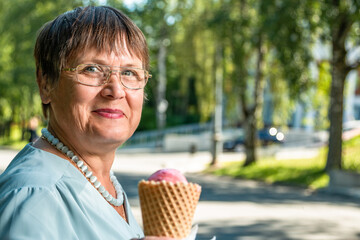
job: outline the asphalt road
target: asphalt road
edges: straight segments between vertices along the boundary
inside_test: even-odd
[[[202,194],[195,215],[194,224],[198,224],[199,228],[197,240],[208,240],[215,234],[218,240],[264,240],[275,239],[279,240],[286,239],[332,239],[345,240],[360,239],[360,200],[341,197],[324,193],[314,193],[302,188],[273,185],[269,185],[252,181],[235,180],[223,177],[219,177],[197,174],[187,174],[188,180],[199,183],[202,187]],[[136,217],[141,223],[141,216],[136,187],[139,179],[147,178],[148,174],[124,173],[119,172],[117,175],[128,195]]]
[[[136,186],[139,180],[145,179],[154,171],[160,168],[171,167],[182,170],[190,181],[196,182],[202,186],[202,194],[195,214],[194,223],[199,225],[199,230],[197,240],[208,240],[216,234],[218,240],[276,240],[294,239],[325,240],[347,240],[360,239],[360,199],[347,197],[321,192],[313,192],[304,188],[265,184],[260,182],[205,175],[197,173],[211,161],[210,153],[200,152],[195,154],[183,153],[162,154],[156,153],[118,154],[113,168],[117,173],[119,180],[127,192],[135,214],[141,223],[141,217]],[[220,161],[234,160],[242,157],[241,153],[228,153],[221,156]],[[285,154],[309,154],[313,149],[308,153],[301,149],[294,149],[295,152],[289,152]]]
[[[173,167],[184,171],[189,180],[202,185],[202,194],[195,215],[194,224],[198,224],[199,228],[197,240],[208,240],[215,235],[218,240],[265,240],[274,239],[278,240],[287,239],[310,239],[345,240],[360,239],[360,199],[346,197],[320,192],[312,192],[303,188],[275,185],[269,185],[253,181],[248,181],[223,177],[217,177],[196,173],[210,161],[210,155],[206,153],[189,154],[185,153],[173,154],[158,154],[154,153],[130,154],[118,153],[113,168],[127,193],[135,215],[140,223],[141,219],[137,190],[137,185],[140,180],[148,177],[150,173],[157,169],[165,167]],[[4,150],[0,150],[0,172],[5,167],[16,152],[11,152]],[[237,157],[236,155],[227,155],[222,159],[229,159]]]

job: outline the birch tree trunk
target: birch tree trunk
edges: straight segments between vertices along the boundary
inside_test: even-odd
[[[255,79],[254,96],[254,101],[253,105],[249,108],[243,110],[245,120],[244,123],[245,140],[244,143],[246,155],[244,166],[247,166],[251,164],[256,162],[257,158],[256,150],[257,136],[257,121],[261,114],[263,100],[264,80],[263,74],[264,62],[264,58],[265,50],[261,32],[259,34],[259,40],[257,50],[257,63]],[[243,103],[243,108],[246,107]]]
[[[166,123],[166,112],[168,104],[166,100],[166,60],[167,50],[163,40],[160,43],[159,51],[157,56],[158,62],[158,69],[159,77],[158,75],[157,94],[156,98],[157,106],[156,110],[157,122],[157,129],[160,133],[157,145],[158,149],[163,147],[162,141],[163,143],[163,131],[165,127]]]
[[[216,49],[215,64],[215,93],[216,103],[214,116],[213,137],[212,157],[211,166],[216,166],[218,162],[219,157],[222,152],[222,128],[223,106],[223,71],[222,58],[223,52],[221,44],[217,43]]]

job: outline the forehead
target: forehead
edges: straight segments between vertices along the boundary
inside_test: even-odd
[[[109,61],[113,61],[117,60],[125,63],[134,64],[136,63],[139,67],[143,67],[145,64],[145,60],[142,55],[140,55],[135,49],[129,48],[127,43],[124,38],[125,37],[118,36],[117,40],[104,45],[101,47],[97,46],[96,43],[88,44],[81,46],[76,49],[74,49],[70,55],[68,60],[68,64],[81,64],[85,61],[102,60],[99,62],[94,62],[100,64],[110,64]]]
[[[143,67],[143,61],[133,54],[126,49],[119,51],[112,51],[100,50],[94,47],[85,49],[72,58],[69,63],[74,66],[79,64],[88,63],[94,63],[106,65],[124,65],[138,67]]]

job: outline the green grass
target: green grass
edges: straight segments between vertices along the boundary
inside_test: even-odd
[[[343,169],[360,173],[360,136],[354,138],[343,143],[343,160],[342,165]]]
[[[319,189],[327,186],[329,182],[329,176],[324,170],[326,162],[327,152],[327,147],[323,147],[319,152],[317,157],[306,159],[297,159],[279,160],[269,157],[259,159],[256,163],[246,167],[243,167],[243,161],[241,161],[226,163],[218,168],[214,169],[210,168],[205,171],[217,175],[226,175],[231,177],[264,181],[268,183],[278,183],[289,184],[307,187],[313,189]],[[353,171],[360,172],[360,136],[359,136],[343,143],[343,169]]]
[[[324,171],[324,158],[305,159],[277,160],[273,158],[265,158],[261,159],[256,163],[246,167],[242,167],[243,161],[227,163],[222,167],[217,170],[208,170],[216,175],[225,175],[237,178],[241,178],[265,181],[268,183],[284,183],[305,186],[315,189],[325,187],[328,183],[329,179],[328,175]]]

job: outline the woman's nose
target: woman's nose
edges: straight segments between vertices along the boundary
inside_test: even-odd
[[[120,75],[118,72],[111,72],[109,78],[102,91],[102,95],[105,97],[109,98],[113,98],[115,99],[125,97],[126,94],[125,89],[125,88],[121,82]]]

